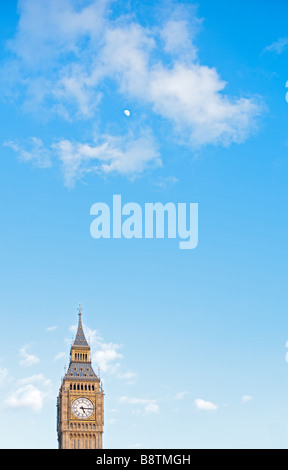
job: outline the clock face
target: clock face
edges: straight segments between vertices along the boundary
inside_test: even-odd
[[[72,404],[72,412],[75,417],[79,419],[86,419],[91,417],[93,413],[94,409],[94,405],[93,404],[88,398],[81,397],[76,399],[75,399]]]

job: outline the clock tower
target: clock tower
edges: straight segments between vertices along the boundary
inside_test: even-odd
[[[78,326],[76,336],[70,350],[70,361],[68,369],[63,378],[59,393],[57,400],[57,423],[58,445],[59,449],[102,449],[102,439],[104,420],[104,394],[100,379],[95,373],[92,367],[90,355],[90,347],[86,340],[82,326],[81,315],[81,306],[79,306],[79,315]]]

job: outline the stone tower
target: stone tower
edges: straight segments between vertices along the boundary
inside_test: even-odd
[[[86,340],[83,329],[81,319],[81,306],[79,306],[79,315],[78,326],[76,336],[70,350],[70,361],[68,369],[63,378],[59,393],[57,400],[57,423],[58,445],[59,449],[101,449],[104,420],[104,394],[100,379],[95,373],[92,367],[90,355],[90,347]]]

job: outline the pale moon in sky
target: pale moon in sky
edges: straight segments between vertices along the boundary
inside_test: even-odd
[[[129,117],[130,115],[130,111],[126,109],[125,111],[124,109],[124,114]]]

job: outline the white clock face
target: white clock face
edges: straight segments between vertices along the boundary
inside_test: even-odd
[[[94,410],[94,406],[92,402],[88,399],[83,397],[84,398],[80,397],[73,401],[72,406],[72,412],[76,418],[82,419],[89,418],[92,416]]]

